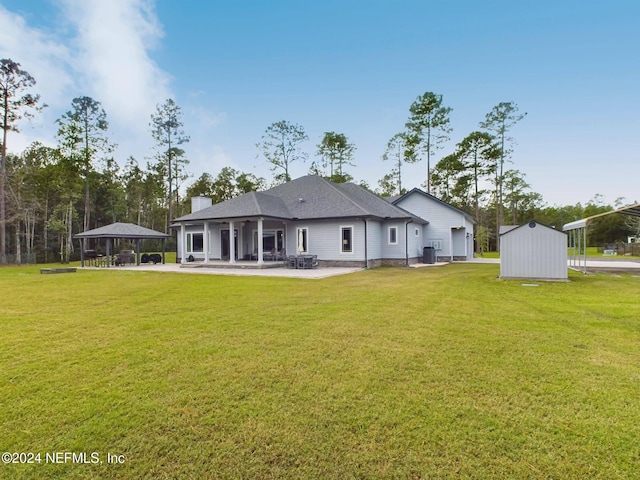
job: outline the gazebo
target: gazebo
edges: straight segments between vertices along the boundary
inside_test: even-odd
[[[91,230],[74,235],[74,238],[81,239],[81,266],[85,267],[85,243],[86,239],[102,239],[106,240],[106,266],[110,267],[112,254],[111,249],[113,239],[120,239],[135,240],[135,248],[136,264],[140,266],[140,240],[151,239],[161,239],[162,243],[162,263],[165,264],[165,241],[172,236],[167,234],[134,224],[118,222]]]

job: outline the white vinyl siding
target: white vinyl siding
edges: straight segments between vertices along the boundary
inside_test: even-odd
[[[286,238],[286,249],[289,254],[297,254],[298,230],[304,227],[307,231],[307,253],[313,255],[318,255],[319,259],[324,260],[355,261],[364,260],[364,222],[358,222],[353,224],[352,239],[352,252],[342,252],[340,240],[341,225],[335,222],[329,221],[317,221],[313,222],[305,221],[305,223],[296,224],[294,223],[287,227]]]
[[[394,226],[390,226],[389,228],[388,226],[388,242],[390,245],[394,245],[398,244],[398,227]]]
[[[385,223],[382,227],[383,231],[381,236],[383,240],[382,243],[381,258],[386,259],[402,259],[406,258],[405,245],[406,247],[406,238],[405,223],[390,222],[392,223]],[[391,229],[395,229],[395,243],[391,243]]]
[[[339,246],[341,253],[349,253],[347,254],[353,253],[354,248],[353,247],[353,226],[340,226],[340,242]]]
[[[438,257],[465,256],[469,259],[473,257],[473,234],[474,230],[473,223],[468,220],[464,214],[454,208],[430,198],[418,192],[414,192],[396,205],[428,221],[428,225],[424,226],[421,240],[424,246],[430,246],[430,242],[436,240],[442,240],[442,249],[435,252]],[[455,236],[455,247],[452,245]]]
[[[501,253],[500,268],[500,277],[509,278],[568,279],[567,256],[567,234],[546,226],[533,222],[536,225],[532,228],[527,224],[523,225],[504,234],[500,238]]]

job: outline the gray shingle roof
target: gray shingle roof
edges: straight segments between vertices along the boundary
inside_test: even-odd
[[[175,221],[198,221],[214,219],[231,219],[264,216],[278,218],[291,218],[290,213],[282,199],[262,192],[251,192],[211,206],[176,219]]]
[[[138,239],[155,239],[170,238],[170,235],[143,227],[132,223],[123,223],[118,222],[101,227],[74,235],[74,238],[115,238]]]
[[[343,184],[335,184],[321,177],[312,175],[302,177],[261,192],[252,192],[176,219],[175,222],[257,217],[261,216],[274,218],[307,220],[354,217],[370,217],[404,219],[413,219],[424,222],[401,208],[391,204],[376,195],[357,185],[351,183]]]

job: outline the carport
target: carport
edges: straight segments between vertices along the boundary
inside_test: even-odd
[[[165,241],[172,236],[167,234],[134,224],[118,222],[74,235],[74,238],[81,239],[81,266],[85,267],[85,244],[87,239],[104,239],[106,242],[106,266],[109,267],[112,262],[112,244],[113,240],[118,239],[135,240],[135,250],[136,264],[140,266],[140,241],[147,239],[160,239],[162,242],[162,263],[165,264]]]
[[[587,234],[589,222],[597,218],[613,214],[622,214],[636,217],[640,217],[640,203],[633,205],[591,216],[583,219],[568,223],[563,226],[563,231],[568,233],[568,245],[572,252],[569,256],[569,266],[584,273],[587,271]]]

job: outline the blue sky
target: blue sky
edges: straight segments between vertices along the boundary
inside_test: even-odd
[[[121,164],[132,154],[143,164],[153,153],[148,120],[156,105],[171,97],[182,107],[186,131],[192,138],[186,149],[194,179],[205,170],[215,175],[224,165],[270,178],[271,174],[255,146],[269,124],[282,119],[302,125],[311,139],[304,148],[312,157],[324,131],[344,132],[356,146],[354,177],[374,185],[392,166],[380,160],[387,141],[404,127],[412,101],[427,90],[443,95],[444,104],[451,107],[451,142],[436,154],[436,161],[474,129],[492,107],[502,101],[514,101],[528,116],[510,132],[516,141],[510,167],[522,170],[534,190],[542,194],[547,204],[583,203],[600,193],[609,204],[619,197],[640,201],[637,171],[640,158],[635,142],[640,131],[640,3],[633,1],[496,1],[414,0],[229,2],[189,0],[0,0],[0,57],[19,61],[38,81],[36,89],[50,108],[10,139],[9,148],[15,151],[36,139],[53,144],[56,118],[69,109],[72,98],[86,94],[103,103],[111,124],[110,135],[119,146],[115,156]],[[413,187],[424,181],[426,165],[422,162],[405,170],[404,185]],[[310,163],[292,165],[293,176],[305,175]]]

